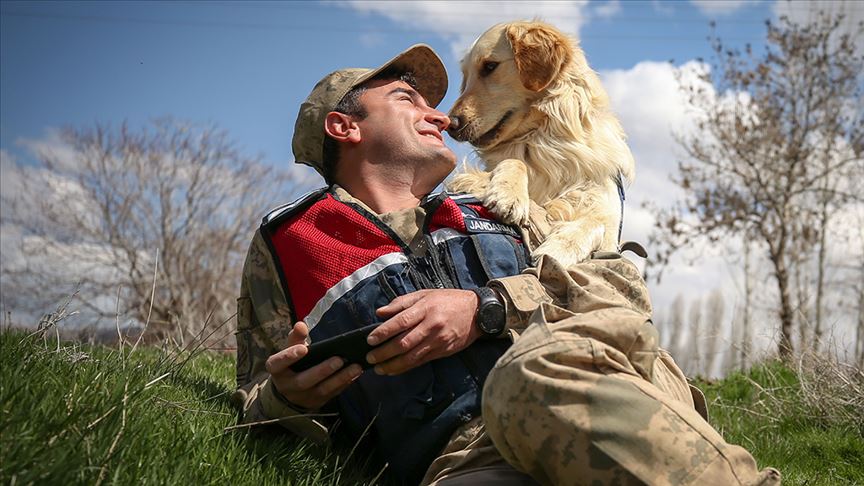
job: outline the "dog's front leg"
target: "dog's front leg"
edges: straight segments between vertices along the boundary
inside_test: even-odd
[[[618,231],[620,215],[617,197],[617,189],[606,190],[602,187],[587,185],[571,191],[561,197],[546,202],[543,206],[552,225],[552,230],[546,239],[533,253],[535,261],[543,254],[550,255],[566,266],[581,262],[596,250],[617,251]]]
[[[462,193],[471,194],[479,198],[483,197],[487,191],[491,176],[489,172],[480,171],[473,169],[467,171],[456,175],[449,181],[445,184],[448,191],[456,193]]]
[[[605,227],[592,221],[580,220],[582,221],[566,221],[555,223],[550,234],[543,243],[532,252],[532,256],[535,262],[539,260],[541,255],[548,255],[553,257],[566,268],[583,261],[596,249],[600,247],[604,239]]]
[[[491,172],[491,178],[486,192],[482,199],[487,208],[494,212],[502,222],[522,226],[527,226],[529,217],[530,201],[528,191],[528,172],[525,163],[517,159],[505,159],[496,165]]]

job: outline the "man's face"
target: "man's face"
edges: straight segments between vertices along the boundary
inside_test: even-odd
[[[443,133],[451,121],[445,114],[427,105],[426,101],[417,91],[404,81],[398,80],[377,80],[371,82],[361,95],[359,100],[367,114],[366,118],[357,122],[361,136],[361,142],[365,147],[369,159],[375,163],[390,164],[395,167],[410,166],[421,171],[427,178],[439,178],[435,185],[444,179],[455,167],[456,157],[452,150],[443,142]]]

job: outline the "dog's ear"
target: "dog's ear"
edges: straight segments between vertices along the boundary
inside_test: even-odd
[[[561,70],[570,60],[570,41],[562,34],[556,30],[541,24],[516,24],[507,25],[506,32],[514,54],[515,63],[519,73],[522,84],[528,89],[536,92],[542,90],[552,82]]]

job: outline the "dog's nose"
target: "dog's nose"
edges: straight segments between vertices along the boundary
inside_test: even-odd
[[[452,133],[454,131],[459,129],[462,125],[462,118],[456,115],[452,115],[448,118],[450,118],[450,123],[448,128],[448,132]]]

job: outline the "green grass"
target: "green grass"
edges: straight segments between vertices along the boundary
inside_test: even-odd
[[[66,343],[59,346],[51,339],[5,331],[0,336],[0,484],[237,484],[348,485],[373,483],[379,469],[357,452],[346,462],[351,444],[320,448],[274,429],[251,432],[247,429],[224,431],[237,422],[229,397],[233,389],[233,356],[213,353],[182,353],[174,355],[152,348],[131,351]],[[699,383],[708,396],[712,424],[731,442],[745,446],[755,455],[760,466],[774,466],[783,472],[785,485],[864,485],[864,420],[858,410],[824,406],[807,399],[798,374],[778,362],[769,362],[719,381]],[[845,392],[831,389],[826,403]]]
[[[251,432],[247,429],[227,432],[223,429],[236,424],[236,414],[229,401],[233,386],[233,356],[203,352],[184,363],[187,353],[172,358],[156,349],[138,349],[130,357],[128,346],[122,354],[116,349],[65,344],[58,349],[54,341],[2,331],[0,343],[0,484],[235,484],[274,485],[365,484],[372,475],[364,472],[359,458],[345,466],[345,451],[315,446],[275,431]]]
[[[841,405],[829,408],[824,405],[840,401],[849,390],[832,390],[828,384],[822,384],[816,395],[807,395],[798,373],[778,361],[771,361],[756,366],[746,373],[737,372],[720,381],[697,383],[706,394],[709,405],[710,422],[721,432],[728,442],[744,446],[753,453],[760,467],[773,466],[782,472],[784,485],[864,485],[864,419],[861,415],[864,397],[858,396],[849,401],[858,404],[853,407]]]

